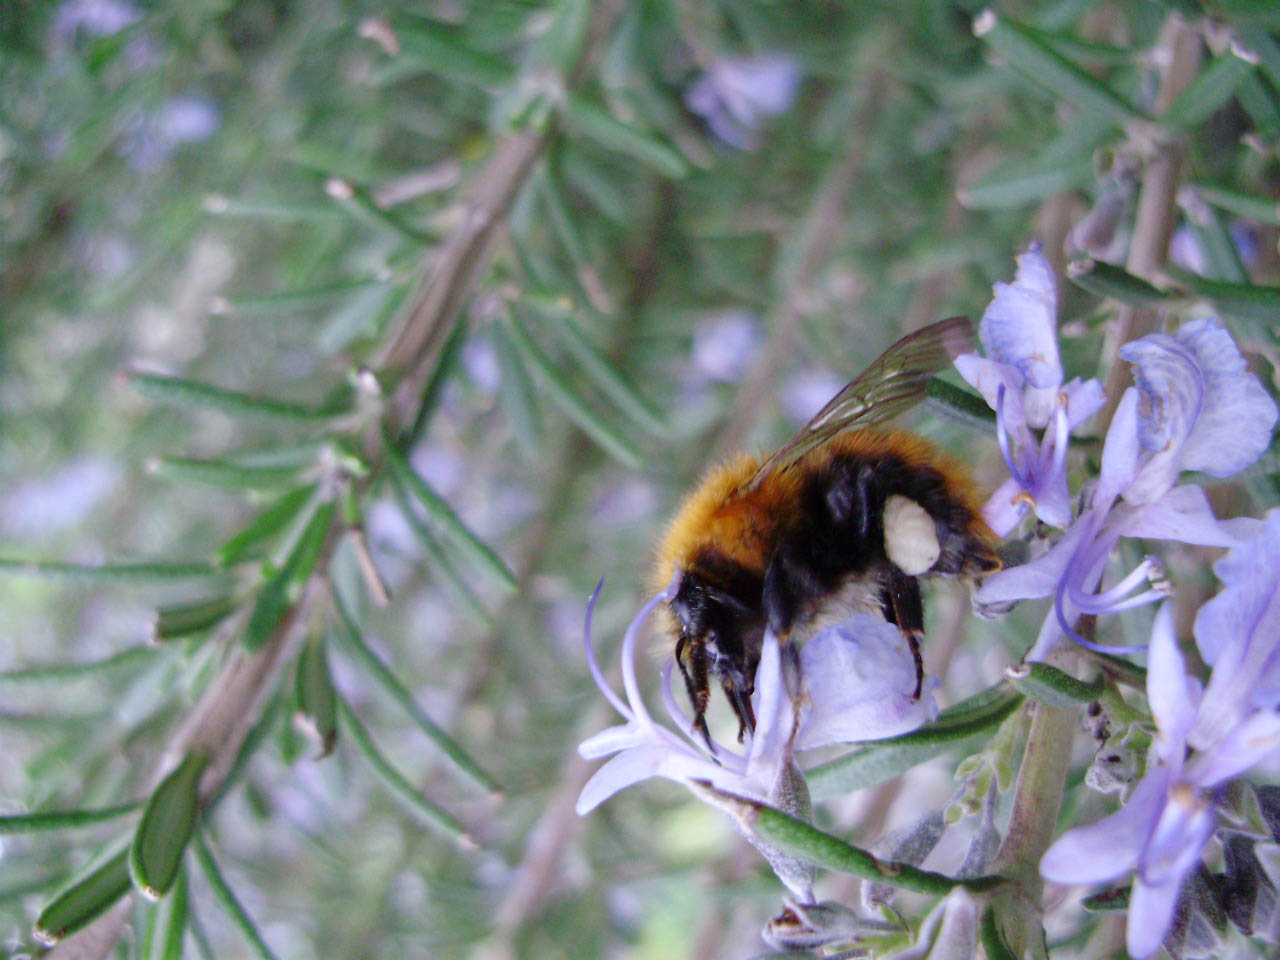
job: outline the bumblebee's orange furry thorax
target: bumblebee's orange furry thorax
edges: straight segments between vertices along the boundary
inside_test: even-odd
[[[930,468],[942,476],[950,494],[978,515],[981,501],[974,482],[963,468],[917,435],[901,430],[853,430],[834,437],[787,468],[770,472],[754,489],[743,489],[762,464],[761,457],[746,453],[709,470],[673,517],[659,546],[653,579],[656,590],[667,584],[676,568],[687,570],[697,551],[709,545],[750,571],[762,573],[769,562],[777,531],[795,508],[805,478],[837,455],[854,454],[870,457],[894,456],[913,467]]]

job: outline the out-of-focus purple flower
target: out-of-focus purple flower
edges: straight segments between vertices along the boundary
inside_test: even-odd
[[[642,701],[634,661],[640,628],[655,608],[675,595],[678,577],[640,610],[626,632],[621,653],[625,701],[606,684],[591,647],[589,606],[586,633],[588,665],[600,690],[627,722],[603,731],[580,744],[579,753],[588,759],[614,755],[584,786],[576,810],[583,815],[620,790],[656,775],[688,785],[705,781],[722,791],[759,801],[808,819],[807,791],[795,761],[796,750],[842,742],[884,738],[914,729],[936,715],[937,707],[930,694],[914,701],[914,666],[897,629],[871,616],[860,616],[817,633],[798,654],[799,674],[784,662],[779,643],[771,632],[766,634],[754,682],[753,704],[757,725],[740,750],[712,741],[715,757],[707,754],[687,715],[678,707],[671,686],[673,663],[668,661],[662,676],[664,704],[676,731],[655,721]],[[760,848],[785,884],[806,903],[812,902],[811,871],[748,837]]]
[[[1176,336],[1155,334],[1121,347],[1120,355],[1134,365],[1137,386],[1125,391],[1104,443],[1100,476],[1088,506],[1057,545],[1032,563],[996,574],[977,592],[976,601],[989,605],[1052,594],[1056,624],[1047,622],[1029,657],[1042,658],[1061,633],[1103,652],[1126,652],[1126,648],[1103,647],[1080,638],[1070,626],[1080,614],[1107,614],[1158,600],[1169,593],[1159,561],[1150,557],[1109,589],[1097,590],[1114,547],[1122,537],[1171,540],[1195,545],[1229,547],[1238,542],[1240,528],[1217,521],[1203,491],[1196,485],[1174,486],[1183,470],[1192,469],[1224,477],[1244,468],[1264,451],[1276,418],[1276,406],[1245,365],[1228,332],[1212,319],[1186,323]],[[1132,592],[1147,582],[1155,585],[1136,596]]]
[[[698,324],[693,333],[692,360],[697,371],[704,377],[721,382],[735,382],[740,379],[752,354],[759,342],[760,334],[757,322],[745,311],[732,310]]]
[[[982,393],[997,414],[997,438],[1011,477],[990,499],[983,514],[995,533],[1005,535],[1015,526],[1030,507],[1043,522],[1064,528],[1070,521],[1071,513],[1067,487],[1066,456],[1070,431],[1099,410],[1105,399],[1097,379],[1083,382],[1076,378],[1064,385],[1056,334],[1056,280],[1039,243],[1033,243],[1019,260],[1014,284],[996,283],[992,301],[980,322],[979,333],[987,357],[966,353],[954,361],[961,375]],[[1040,440],[1034,431],[1043,431]]]
[[[1200,699],[1200,684],[1188,676],[1175,640],[1171,607],[1165,605],[1157,615],[1153,630],[1147,685],[1148,698],[1158,729],[1146,774],[1122,809],[1094,824],[1067,831],[1044,855],[1039,870],[1046,879],[1059,883],[1078,884],[1110,881],[1135,871],[1127,924],[1127,947],[1132,957],[1143,958],[1155,952],[1169,930],[1182,882],[1198,863],[1218,821],[1213,788],[1250,768],[1280,744],[1280,714],[1257,710],[1210,748],[1184,761],[1188,734],[1195,725]]]
[[[214,134],[221,122],[220,113],[214,100],[199,94],[171,98],[154,115],[138,116],[131,122],[122,142],[121,150],[136,170],[156,171],[165,163],[176,147],[185,144],[202,142]]]
[[[69,39],[79,30],[98,36],[106,36],[117,33],[136,22],[141,17],[135,6],[123,0],[67,0],[59,8],[54,20],[52,29],[55,37]]]
[[[704,117],[715,135],[732,146],[745,150],[754,150],[758,143],[758,128],[763,117],[780,114],[788,109],[793,101],[800,82],[800,72],[795,60],[784,54],[773,54],[751,59],[725,58],[716,60],[685,94],[685,101],[690,110]]]
[[[1198,720],[1189,737],[1191,745],[1200,749],[1220,739],[1254,709],[1275,709],[1280,706],[1280,510],[1270,511],[1258,535],[1238,545],[1214,564],[1215,573],[1225,585],[1223,590],[1199,609],[1194,628],[1199,653],[1213,668],[1200,709]]]
[[[172,98],[163,105],[157,117],[158,132],[163,139],[172,144],[179,144],[201,142],[209,138],[218,128],[221,122],[220,111],[212,99],[202,95],[189,95]]]

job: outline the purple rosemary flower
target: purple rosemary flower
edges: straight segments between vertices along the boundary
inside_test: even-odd
[[[1101,409],[1105,399],[1099,381],[1074,379],[1064,385],[1056,334],[1057,288],[1052,269],[1038,242],[1017,258],[1018,270],[1013,284],[996,283],[993,299],[979,324],[979,335],[987,357],[970,354],[959,356],[954,363],[963,377],[982,393],[997,414],[997,438],[1011,476],[990,499],[983,513],[995,533],[1003,536],[1015,527],[1030,507],[1043,522],[1065,528],[1072,518],[1067,485],[1066,457],[1070,431]]]
[[[1157,614],[1151,640],[1147,684],[1148,698],[1157,727],[1146,773],[1121,810],[1094,824],[1069,830],[1043,855],[1039,872],[1050,881],[1067,884],[1083,884],[1112,881],[1134,871],[1127,926],[1127,947],[1132,957],[1143,958],[1157,951],[1169,928],[1183,881],[1198,863],[1217,823],[1217,786],[1242,773],[1280,745],[1280,715],[1268,710],[1255,711],[1209,748],[1185,760],[1188,733],[1196,726],[1200,695],[1200,683],[1188,676],[1175,640],[1171,607],[1166,603]]]
[[[795,60],[784,54],[773,54],[752,59],[724,58],[716,60],[685,94],[685,101],[690,110],[704,117],[713,133],[727,144],[743,150],[754,150],[758,142],[758,129],[764,117],[783,113],[790,107],[800,83],[800,72]]]
[[[599,588],[589,604],[585,631],[588,664],[597,686],[625,721],[586,740],[578,748],[587,759],[613,755],[582,788],[576,810],[583,815],[620,790],[656,775],[693,787],[705,782],[722,791],[758,801],[808,819],[807,789],[795,761],[796,751],[835,743],[878,739],[909,731],[937,715],[937,706],[930,694],[914,701],[914,664],[897,628],[873,617],[860,615],[819,632],[792,659],[784,657],[773,633],[766,633],[756,674],[753,699],[756,727],[741,748],[712,741],[714,756],[708,754],[688,715],[678,706],[671,685],[674,662],[668,661],[662,673],[662,695],[673,728],[657,723],[644,704],[634,663],[640,629],[656,607],[675,595],[679,574],[669,586],[642,606],[625,633],[621,654],[625,700],[608,687],[594,655],[589,622]],[[806,903],[812,902],[811,870],[758,843],[783,882]]]
[[[1097,590],[1114,549],[1122,537],[1169,540],[1201,546],[1232,547],[1250,524],[1217,521],[1201,487],[1175,484],[1183,470],[1196,470],[1227,477],[1248,465],[1266,449],[1276,417],[1276,405],[1250,373],[1228,332],[1211,318],[1184,324],[1175,337],[1157,333],[1121,347],[1120,355],[1133,365],[1138,386],[1125,391],[1104,443],[1100,476],[1087,507],[1066,532],[1062,540],[1038,559],[994,576],[976,593],[979,604],[995,604],[1041,596],[1054,597],[1054,608],[1028,658],[1042,658],[1063,633],[1089,648],[1112,653],[1132,652],[1139,648],[1099,646],[1078,636],[1071,626],[1080,615],[1113,613],[1159,600],[1170,594],[1159,559],[1148,557],[1110,588]]]
[[[1222,591],[1199,609],[1194,626],[1196,641],[1202,657],[1213,669],[1201,703],[1197,724],[1189,736],[1191,745],[1200,749],[1220,739],[1227,731],[1238,726],[1251,710],[1280,708],[1280,510],[1270,511],[1256,536],[1239,544],[1214,564],[1215,573],[1225,585]]]

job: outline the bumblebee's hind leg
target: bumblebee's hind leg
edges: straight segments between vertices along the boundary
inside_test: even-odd
[[[713,756],[716,752],[710,736],[706,721],[706,713],[710,696],[708,669],[708,656],[703,638],[693,638],[683,635],[678,640],[675,651],[675,659],[681,671],[693,709],[692,730],[701,734]]]
[[[907,575],[891,563],[886,565],[888,570],[881,592],[881,604],[886,619],[897,626],[907,642],[913,658],[916,676],[916,682],[912,700],[921,698],[924,675],[924,666],[920,644],[924,630],[924,616],[923,603],[918,579]]]

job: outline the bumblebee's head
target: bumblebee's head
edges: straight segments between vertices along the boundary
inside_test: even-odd
[[[699,570],[684,572],[679,589],[669,603],[677,628],[676,660],[685,679],[695,711],[695,721],[706,733],[702,721],[709,694],[709,674],[715,674],[740,722],[740,732],[755,728],[750,700],[763,637],[764,623],[758,578],[754,584],[746,578],[729,583]]]

